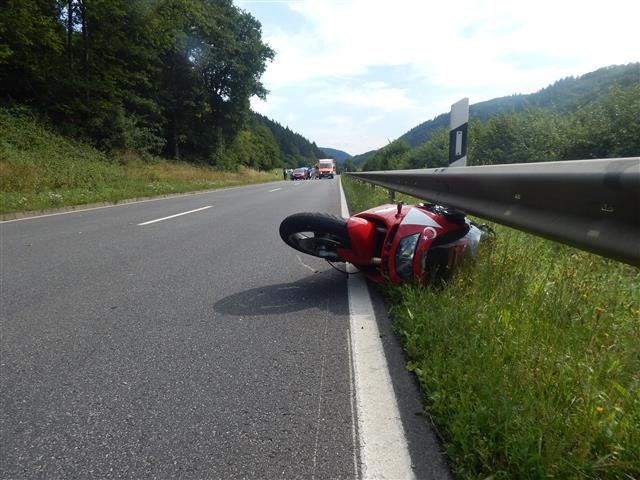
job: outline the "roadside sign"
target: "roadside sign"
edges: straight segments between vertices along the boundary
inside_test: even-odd
[[[449,166],[455,167],[462,166],[466,166],[467,141],[469,110],[469,98],[465,98],[453,104],[451,108],[450,121]]]

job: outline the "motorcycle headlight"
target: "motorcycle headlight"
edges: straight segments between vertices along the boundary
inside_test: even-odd
[[[417,233],[403,238],[400,242],[396,251],[395,258],[395,270],[397,275],[404,280],[411,280],[413,273],[413,261],[417,244],[421,234]]]

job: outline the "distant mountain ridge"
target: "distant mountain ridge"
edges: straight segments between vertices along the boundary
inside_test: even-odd
[[[358,166],[362,164],[368,159],[374,155],[377,151],[378,150],[371,150],[364,153],[360,154],[357,155],[352,158],[352,161],[355,166]]]
[[[560,113],[571,112],[603,95],[613,84],[628,86],[640,82],[640,62],[623,65],[613,65],[576,77],[569,77],[559,80],[535,93],[505,96],[470,105],[469,110],[470,119],[487,120],[490,116],[512,111],[516,112],[524,110],[528,106],[552,109]],[[328,147],[317,147],[315,143],[294,132],[275,121],[254,112],[254,118],[271,130],[280,149],[283,162],[292,167],[304,164],[312,165],[315,159],[326,156],[335,158],[339,166],[349,158],[355,166],[361,165],[375,154],[377,150],[368,151],[354,156],[341,150]],[[449,127],[449,112],[439,115],[418,125],[398,138],[407,142],[410,148],[415,148],[429,140],[434,133],[440,129]]]
[[[470,105],[469,110],[470,119],[476,118],[482,120],[486,120],[492,115],[510,111],[521,111],[528,105],[544,108],[551,108],[561,112],[568,112],[573,111],[581,105],[588,103],[607,91],[613,85],[617,83],[622,86],[627,86],[638,82],[640,78],[640,63],[633,63],[625,65],[613,65],[576,77],[569,77],[559,80],[535,93],[506,96]],[[398,138],[404,140],[412,149],[429,140],[434,132],[444,127],[449,128],[449,113],[442,113],[431,120],[421,123]],[[360,157],[371,156],[371,152],[354,157],[354,163],[359,164]]]
[[[345,160],[353,158],[352,155],[344,151],[332,148],[326,147],[318,147],[326,155],[335,159],[339,165],[343,164]]]
[[[310,166],[314,164],[316,159],[321,158],[325,155],[317,146],[314,142],[309,141],[308,139],[273,120],[259,113],[253,112],[253,120],[259,124],[266,126],[271,132],[280,150],[281,159],[286,167],[295,168],[303,165]]]

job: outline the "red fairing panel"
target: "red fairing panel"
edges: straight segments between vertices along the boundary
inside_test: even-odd
[[[373,223],[361,218],[355,217],[351,217],[347,223],[347,230],[349,238],[351,242],[351,249],[338,249],[338,255],[345,261],[355,264],[366,264],[370,263],[373,253],[374,246],[375,226]]]

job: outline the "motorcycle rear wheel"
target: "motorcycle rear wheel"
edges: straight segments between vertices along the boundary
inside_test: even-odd
[[[280,224],[279,233],[284,242],[293,248],[303,253],[326,259],[330,261],[341,261],[337,252],[337,248],[350,248],[350,242],[348,237],[346,220],[332,215],[321,213],[296,213],[285,218]]]

